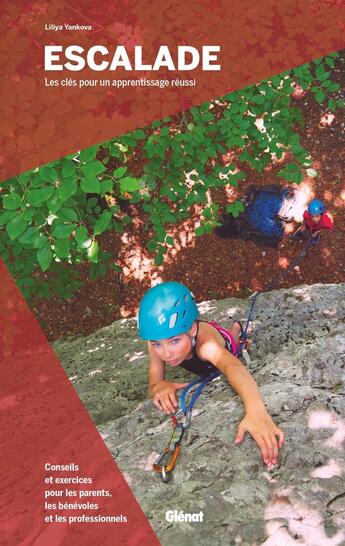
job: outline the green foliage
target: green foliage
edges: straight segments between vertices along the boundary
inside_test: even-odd
[[[109,229],[121,233],[131,220],[124,205],[127,201],[141,210],[149,236],[147,246],[149,251],[155,253],[155,264],[162,265],[166,249],[175,243],[166,230],[200,210],[201,222],[194,232],[199,236],[210,232],[218,222],[219,211],[211,192],[228,184],[236,187],[245,179],[248,166],[261,174],[274,158],[281,159],[286,151],[290,155],[277,175],[289,182],[299,183],[305,175],[316,176],[309,153],[301,144],[297,130],[304,120],[300,109],[292,104],[292,95],[297,83],[327,110],[334,111],[343,104],[335,96],[340,86],[331,79],[337,55],[334,53],[241,90],[232,92],[214,101],[205,103],[182,114],[179,126],[168,118],[156,121],[144,130],[140,129],[42,166],[5,181],[1,186],[0,201],[0,251],[26,297],[36,294],[47,298],[52,291],[63,297],[68,297],[81,285],[76,273],[78,264],[89,263],[91,278],[105,273],[108,268],[115,268],[110,255],[102,251],[101,235]],[[243,210],[243,202],[237,201],[227,206],[227,211],[237,217]],[[231,150],[234,159],[225,167],[221,157]],[[51,273],[44,284],[38,270]],[[134,164],[138,173],[138,153],[141,176],[132,173]]]
[[[104,163],[94,158],[100,149],[98,145],[47,165],[42,166],[5,181],[1,187],[0,232],[0,247],[2,255],[11,271],[18,280],[24,295],[28,297],[35,293],[46,298],[55,283],[60,296],[69,297],[71,292],[80,286],[74,275],[73,282],[66,282],[67,270],[70,278],[74,266],[85,261],[93,265],[99,261],[99,243],[96,238],[107,230],[116,227],[117,231],[121,231],[128,220],[127,216],[119,217],[119,205],[109,205],[104,196],[115,188],[119,191],[125,169],[121,169],[115,177],[101,178],[106,176]],[[64,261],[65,269],[58,269],[59,280],[64,270],[64,283],[58,282],[57,276],[47,291],[47,286],[30,279],[30,275],[37,271],[37,264],[42,272],[54,270],[54,265]],[[105,272],[103,265],[97,270],[100,275]],[[131,184],[138,183],[135,178],[131,178]],[[67,288],[64,294],[63,285]]]
[[[226,209],[228,213],[232,214],[235,217],[240,216],[238,215],[244,211],[244,205],[242,201],[237,201],[228,205]]]

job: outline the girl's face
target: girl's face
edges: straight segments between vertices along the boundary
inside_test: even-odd
[[[196,327],[193,326],[189,332],[169,338],[156,341],[150,341],[150,345],[163,362],[171,366],[179,366],[186,358],[190,358],[192,355],[192,345],[191,336],[196,335]]]
[[[321,220],[321,215],[319,214],[315,215],[311,215],[310,217],[312,221],[312,222],[317,223]]]

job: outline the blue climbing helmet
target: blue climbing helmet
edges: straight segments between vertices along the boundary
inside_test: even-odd
[[[138,316],[138,322],[139,336],[145,340],[157,340],[169,338],[187,332],[191,327],[194,321],[199,315],[194,296],[187,287],[180,283],[176,282],[166,282],[157,285],[148,290],[140,302]]]
[[[309,203],[308,208],[308,213],[311,215],[320,215],[324,213],[325,211],[325,207],[322,201],[315,199]]]

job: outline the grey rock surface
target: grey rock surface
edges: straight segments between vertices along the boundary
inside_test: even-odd
[[[252,359],[250,369],[259,385],[264,400],[275,421],[285,432],[286,440],[278,465],[269,471],[264,466],[258,449],[248,434],[240,446],[234,444],[237,426],[243,414],[243,404],[224,378],[218,378],[204,390],[195,407],[193,419],[171,482],[165,485],[152,470],[152,463],[169,441],[172,429],[170,419],[158,412],[150,401],[146,400],[148,363],[145,344],[137,339],[135,320],[119,321],[85,338],[75,338],[54,343],[54,349],[85,405],[94,419],[105,441],[156,532],[163,546],[255,545],[272,546],[304,545],[309,546],[345,546],[345,284],[303,286],[260,294],[255,308],[252,336]],[[248,300],[229,299],[202,303],[200,307],[201,317],[216,320],[225,326],[231,325],[231,318],[245,318],[248,308]],[[204,522],[182,523],[168,522],[165,517],[167,509],[191,513],[204,512]],[[189,377],[179,369],[174,377]]]

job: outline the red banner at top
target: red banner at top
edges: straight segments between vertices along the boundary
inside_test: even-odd
[[[54,0],[50,3],[34,2],[11,2],[4,9],[2,19],[1,48],[3,59],[1,70],[2,89],[1,102],[3,110],[1,127],[0,180],[108,139],[226,93],[344,47],[345,43],[345,2],[341,0],[264,0],[254,3],[250,0],[234,0],[230,3],[224,0],[189,3],[179,0],[161,2],[157,0],[118,2],[110,0],[80,1],[77,5],[60,0]],[[79,71],[63,70],[44,70],[44,46],[62,46],[61,63],[66,63],[63,54],[67,46],[76,45],[84,50],[84,58],[91,46],[100,45],[108,49],[110,63],[117,45],[124,46],[132,64],[135,46],[142,46],[142,64],[153,64],[161,45],[167,46],[175,63],[177,46],[190,46],[202,53],[202,46],[221,46],[218,58],[221,67],[219,71],[202,70],[200,66],[192,70],[172,70],[163,67],[158,71],[117,69],[93,70],[87,66]],[[141,79],[169,80],[168,87],[138,85],[123,87],[114,86],[113,81]],[[94,61],[99,64],[105,57],[98,51]],[[195,81],[195,85],[182,85],[183,80]],[[60,64],[53,57],[52,64]]]

